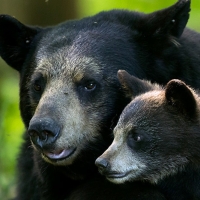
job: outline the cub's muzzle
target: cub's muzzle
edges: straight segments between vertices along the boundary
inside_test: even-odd
[[[124,173],[116,171],[111,170],[111,165],[107,159],[99,157],[95,162],[96,166],[97,166],[99,171],[102,175],[106,176],[107,179],[120,179],[125,177],[126,175],[127,177],[127,173]]]
[[[55,142],[58,137],[60,133],[60,129],[61,129],[57,122],[51,118],[42,118],[36,117],[38,118],[33,118],[30,122],[28,132],[29,136],[30,134],[31,139],[35,146],[39,147],[41,149],[45,149],[47,148]]]
[[[99,157],[95,162],[95,164],[98,168],[99,172],[104,175],[105,175],[106,172],[109,171],[110,166],[108,160],[104,158]]]

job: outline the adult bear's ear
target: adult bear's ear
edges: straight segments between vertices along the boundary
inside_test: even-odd
[[[139,28],[139,32],[143,34],[141,35],[155,37],[161,36],[168,35],[178,38],[180,37],[186,25],[189,18],[190,6],[190,0],[179,0],[177,3],[165,9],[161,10],[145,15],[144,16],[141,20],[138,26]]]
[[[183,82],[179,80],[175,79],[173,79],[167,83],[165,90],[165,96],[168,104],[174,107],[184,114],[188,115],[191,117],[196,113],[196,109],[197,105],[194,92]]]
[[[7,63],[9,65],[20,72],[22,65],[25,60],[32,41],[35,35],[39,32],[39,28],[35,28],[29,27],[24,25],[14,18],[8,15],[0,15],[0,55]]]
[[[136,77],[131,75],[127,72],[124,70],[119,70],[117,74],[119,81],[120,82],[125,93],[127,97],[132,98],[134,98],[136,96],[154,89],[159,88],[161,88],[158,85],[150,83],[149,81],[143,80],[140,79]]]

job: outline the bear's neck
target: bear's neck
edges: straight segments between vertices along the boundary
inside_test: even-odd
[[[170,176],[164,179],[158,183],[158,187],[160,188],[162,193],[164,194],[167,199],[174,200],[180,199],[184,200],[193,199],[200,199],[200,166],[188,165],[185,169],[175,175]]]

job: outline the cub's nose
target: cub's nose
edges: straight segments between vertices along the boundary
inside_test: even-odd
[[[109,164],[108,160],[104,158],[99,157],[99,158],[96,159],[95,164],[98,168],[100,173],[102,173],[102,175],[105,171],[109,170],[110,165]]]
[[[47,147],[55,142],[58,137],[60,133],[60,127],[55,120],[54,120],[50,118],[33,118],[30,122],[29,126],[28,133],[30,136],[33,143],[40,148],[44,148]]]

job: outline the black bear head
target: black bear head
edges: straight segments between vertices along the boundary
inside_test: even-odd
[[[34,146],[47,162],[57,165],[71,165],[78,161],[91,164],[104,151],[112,141],[112,130],[116,123],[121,112],[130,99],[130,95],[124,96],[116,74],[119,69],[125,70],[141,79],[147,77],[152,80],[164,83],[173,75],[170,71],[166,76],[162,67],[168,67],[159,64],[161,59],[157,62],[157,53],[161,54],[170,46],[170,55],[174,57],[177,48],[176,41],[181,35],[189,17],[190,1],[182,0],[171,7],[154,13],[145,15],[140,13],[116,10],[100,13],[92,17],[66,22],[53,27],[43,28],[26,26],[14,18],[6,15],[0,15],[0,55],[8,64],[20,72],[20,107],[22,117]],[[158,74],[151,73],[154,69],[158,70]],[[174,67],[174,61],[168,64]]]
[[[200,126],[199,122],[200,114],[200,98],[193,90],[182,81],[174,79],[169,82],[165,88],[159,87],[161,88],[155,87],[155,90],[148,91],[134,98],[125,108],[121,115],[117,125],[114,129],[114,141],[106,151],[96,160],[96,164],[99,168],[100,173],[101,173],[107,177],[107,179],[115,183],[123,183],[127,181],[140,180],[147,180],[152,183],[156,183],[166,177],[175,174],[181,170],[187,165],[191,165],[195,166],[199,161],[199,147],[200,137],[199,130]],[[145,84],[146,86],[146,81],[141,81],[142,89]],[[126,85],[130,83],[130,76],[127,80]],[[135,78],[132,76],[133,82],[135,82]]]

